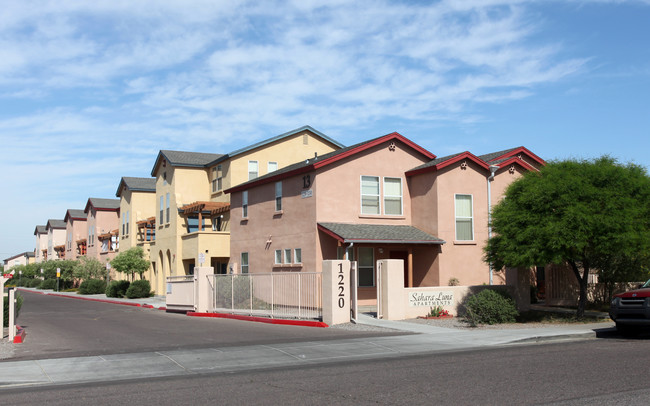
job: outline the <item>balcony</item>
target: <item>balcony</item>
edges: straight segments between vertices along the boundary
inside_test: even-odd
[[[206,258],[214,257],[223,258],[228,258],[230,255],[230,231],[194,231],[196,232],[187,233],[181,236],[182,242],[182,259],[193,259],[197,258],[199,253],[207,253]]]

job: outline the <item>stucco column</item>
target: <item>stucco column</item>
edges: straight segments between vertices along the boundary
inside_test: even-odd
[[[350,261],[346,260],[328,260],[323,262],[322,269],[322,306],[323,322],[329,325],[341,324],[350,322]]]
[[[377,261],[378,265],[379,278],[381,278],[380,297],[377,299],[381,301],[380,306],[383,318],[389,320],[401,320],[405,319],[406,310],[404,282],[404,261],[396,259],[385,259]]]
[[[212,311],[213,304],[212,303],[213,297],[214,279],[208,276],[214,274],[214,268],[210,267],[195,267],[194,270],[195,297],[194,302],[195,312],[204,313]]]

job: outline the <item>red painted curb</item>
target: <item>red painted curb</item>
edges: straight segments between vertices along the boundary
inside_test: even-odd
[[[25,329],[21,327],[16,325],[17,333],[13,340],[14,345],[15,344],[24,342],[24,338],[26,335]]]
[[[260,322],[269,324],[288,325],[311,327],[318,327],[322,328],[329,327],[326,323],[314,321],[298,320],[277,319],[273,319],[262,317],[217,313],[209,313],[187,312],[187,316],[198,317],[203,317],[224,318],[248,321]]]

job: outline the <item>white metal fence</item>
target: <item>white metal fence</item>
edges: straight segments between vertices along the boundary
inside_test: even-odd
[[[275,318],[322,319],[322,282],[321,273],[299,272],[278,272],[273,273],[236,274],[228,275],[212,275],[213,281],[213,309],[217,312],[227,312]]]

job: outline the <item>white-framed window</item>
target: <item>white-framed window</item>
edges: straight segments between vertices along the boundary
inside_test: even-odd
[[[259,168],[258,161],[248,161],[248,170],[249,176],[248,180],[256,179],[259,175]]]
[[[473,230],[473,199],[472,195],[462,194],[455,194],[455,212],[456,234],[456,240],[461,241],[471,241],[474,239]]]
[[[296,264],[300,264],[302,263],[301,252],[301,248],[298,248],[294,249],[294,263]]]
[[[291,264],[292,262],[292,250],[290,249],[284,249],[284,263],[287,264]]]
[[[248,216],[248,191],[242,191],[242,218],[247,218]]]
[[[130,234],[129,233],[129,211],[127,211],[126,214],[125,223],[126,221],[126,235]]]
[[[241,253],[241,273],[244,274],[248,274],[249,272],[249,254],[248,252],[245,252]]]
[[[275,211],[277,212],[282,211],[282,182],[280,181],[275,183]]]
[[[270,161],[267,166],[267,171],[268,173],[276,171],[278,168],[278,164],[279,163]]]
[[[126,235],[125,228],[126,218],[123,214],[122,219],[122,235],[124,236]]]
[[[371,287],[375,286],[374,263],[374,248],[370,247],[358,247],[358,287]]]
[[[380,196],[379,177],[375,176],[361,176],[361,214],[380,215]]]
[[[163,184],[164,186],[168,184],[167,180],[167,176],[166,172],[163,172],[162,176],[163,180]]]
[[[170,193],[166,193],[166,223],[169,223],[170,221]]]
[[[221,166],[220,164],[213,168],[212,181],[212,192],[214,193],[222,190],[223,186],[223,181],[222,164]]]
[[[164,216],[163,218],[164,208],[164,196],[161,195],[160,198],[159,212],[160,214],[160,220],[159,222],[161,226],[163,224]]]
[[[402,196],[403,196],[402,179],[398,178],[384,177],[384,214],[389,215],[403,215]]]
[[[277,265],[282,263],[282,250],[275,250],[275,258],[274,263]]]

